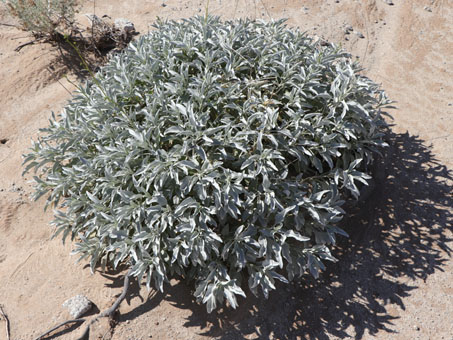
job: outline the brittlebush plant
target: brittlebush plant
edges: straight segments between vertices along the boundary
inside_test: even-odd
[[[7,7],[11,15],[12,15],[18,19],[22,29],[38,35],[54,36],[58,33],[62,34],[74,27],[74,16],[78,8],[78,0],[1,0]]]
[[[226,299],[233,308],[237,306],[236,295],[245,296],[245,288],[257,295],[259,289],[267,296],[277,280],[288,282],[309,272],[316,277],[324,267],[323,260],[336,261],[329,249],[338,234],[347,235],[336,225],[344,215],[342,207],[345,191],[359,198],[358,182],[365,184],[370,177],[362,169],[384,145],[382,130],[385,124],[380,111],[390,103],[379,86],[359,73],[360,68],[348,55],[334,45],[314,41],[303,33],[286,27],[282,21],[268,23],[248,20],[222,22],[216,17],[196,18],[180,21],[158,22],[152,32],[133,43],[101,69],[94,80],[81,87],[58,117],[53,117],[25,159],[26,171],[36,170],[36,198],[48,194],[47,202],[56,208],[54,224],[57,233],[77,241],[75,252],[90,260],[92,270],[98,265],[117,267],[125,262],[131,266],[133,275],[162,291],[170,277],[178,276],[194,280],[194,296],[211,311]]]

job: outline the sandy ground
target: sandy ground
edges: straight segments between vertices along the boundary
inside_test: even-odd
[[[453,339],[453,185],[453,0],[393,0],[394,6],[382,0],[242,0],[236,1],[210,0],[210,13],[227,18],[249,17],[265,19],[289,18],[288,24],[343,46],[361,61],[367,76],[380,83],[399,108],[391,112],[394,118],[389,136],[390,148],[375,169],[375,189],[364,202],[348,207],[348,216],[341,224],[353,237],[341,241],[333,252],[341,261],[329,267],[317,281],[309,278],[273,293],[268,300],[251,298],[241,300],[238,310],[221,310],[210,315],[192,300],[191,288],[183,282],[172,281],[163,295],[134,284],[126,301],[122,304],[116,327],[112,328],[104,321],[91,331],[91,339],[349,339]],[[21,177],[21,157],[53,111],[60,112],[74,88],[63,76],[76,79],[72,71],[64,65],[57,50],[49,45],[30,45],[15,53],[14,48],[30,39],[28,35],[12,27],[0,25],[0,302],[10,321],[12,340],[32,339],[53,325],[70,317],[61,305],[66,299],[78,294],[86,294],[96,305],[92,314],[109,307],[121,289],[123,272],[92,275],[85,263],[75,264],[75,258],[70,256],[71,244],[62,245],[59,239],[51,240],[51,212],[43,212],[44,201],[30,202],[30,176]],[[97,0],[95,14],[129,18],[141,33],[146,33],[156,17],[176,19],[204,13],[204,1],[164,0]],[[59,332],[57,339],[74,339],[80,330]],[[93,1],[85,1],[82,13],[93,13]],[[0,23],[14,23],[1,8]],[[0,319],[0,339],[6,339],[5,321]],[[344,34],[347,24],[355,30],[350,34]]]

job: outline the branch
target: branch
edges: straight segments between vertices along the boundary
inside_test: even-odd
[[[34,44],[40,40],[36,39],[31,41],[30,41],[20,45],[17,47],[15,49],[16,52],[19,52],[23,47]]]
[[[66,321],[61,323],[49,330],[44,333],[36,338],[35,340],[40,340],[44,337],[55,331],[61,327],[67,324],[74,323],[82,322],[82,323],[86,321],[86,319],[84,318],[78,318],[80,319],[75,319]]]
[[[11,27],[20,28],[16,25],[12,24],[2,23],[0,21],[0,25]]]
[[[41,33],[33,32],[32,32],[35,39],[31,41],[24,43],[15,48],[15,51],[18,52],[23,48],[26,46],[34,44],[38,42],[42,42],[43,41],[47,42],[51,40],[53,40],[46,35]]]
[[[9,324],[9,320],[5,312],[4,311],[2,306],[0,304],[0,314],[4,319],[6,323],[5,328],[6,326],[6,330],[7,340],[10,340],[10,333]]]
[[[84,331],[80,337],[76,340],[81,340],[85,338],[88,334],[91,326],[93,323],[97,322],[100,318],[108,316],[111,319],[121,303],[124,299],[128,290],[129,287],[130,277],[129,277],[132,271],[132,267],[126,274],[124,279],[123,290],[121,294],[110,308],[102,312],[88,323]]]

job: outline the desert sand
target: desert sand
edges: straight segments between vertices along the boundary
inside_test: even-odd
[[[136,340],[141,339],[429,339],[453,339],[453,65],[453,0],[393,0],[393,6],[382,0],[210,0],[209,13],[226,18],[248,17],[266,20],[288,18],[287,24],[342,46],[361,62],[364,74],[382,85],[397,107],[389,112],[393,117],[388,138],[390,147],[374,169],[374,190],[360,204],[350,204],[342,224],[352,238],[341,240],[332,252],[340,261],[336,264],[330,263],[317,281],[309,277],[288,287],[282,286],[267,299],[242,298],[238,310],[224,308],[210,315],[192,299],[191,286],[183,282],[172,281],[162,294],[135,283],[120,308],[116,326],[103,320],[92,329],[90,339]],[[52,326],[70,317],[61,304],[76,294],[84,294],[95,303],[94,314],[108,307],[121,291],[123,272],[91,273],[86,263],[75,263],[70,242],[63,245],[59,238],[51,240],[51,211],[43,212],[44,200],[30,201],[31,175],[22,177],[22,157],[41,127],[45,127],[52,111],[58,113],[70,98],[74,87],[68,80],[78,81],[73,69],[67,66],[56,48],[48,44],[36,44],[24,47],[19,53],[13,49],[31,39],[30,35],[11,26],[0,25],[0,302],[10,321],[11,340],[33,339]],[[130,19],[141,34],[146,34],[156,17],[178,19],[204,13],[205,0],[183,0],[85,0],[81,12]],[[61,331],[53,339],[75,339],[83,327]],[[0,23],[15,24],[0,4]],[[6,339],[5,320],[0,319],[0,339]],[[354,28],[350,34],[344,33],[347,26]]]

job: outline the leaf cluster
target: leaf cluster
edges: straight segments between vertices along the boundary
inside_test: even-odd
[[[170,277],[178,275],[195,281],[195,297],[212,311],[226,299],[233,308],[237,306],[236,295],[245,296],[245,284],[256,295],[260,289],[266,297],[275,286],[275,280],[287,282],[309,271],[315,278],[324,267],[323,260],[336,261],[329,249],[338,234],[347,235],[335,225],[345,215],[342,206],[345,191],[359,197],[358,183],[366,184],[370,176],[363,171],[363,165],[371,161],[374,153],[384,146],[382,129],[385,124],[380,112],[389,102],[379,86],[360,74],[360,68],[348,55],[335,46],[314,41],[303,33],[286,27],[283,21],[271,22],[244,20],[223,22],[214,17],[196,17],[180,21],[157,22],[154,31],[134,42],[122,53],[116,56],[90,81],[80,88],[58,118],[53,117],[25,159],[26,171],[36,170],[36,198],[48,193],[47,203],[56,206],[55,221],[56,233],[77,240],[76,251],[81,257],[90,259],[91,267],[130,263],[133,275],[162,291]]]

